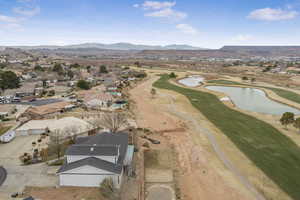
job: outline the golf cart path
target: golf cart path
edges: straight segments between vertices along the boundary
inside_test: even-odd
[[[183,112],[177,109],[176,108],[175,104],[175,100],[173,96],[163,93],[165,94],[161,94],[171,100],[171,103],[167,106],[169,106],[169,111],[173,114],[186,121],[190,121],[198,132],[202,133],[206,133],[205,134],[212,146],[214,150],[218,157],[223,163],[246,188],[254,195],[257,200],[266,200],[264,196],[259,193],[256,189],[245,176],[242,175],[239,171],[233,164],[222,150],[218,144],[215,137],[211,131],[210,131],[195,120],[195,118],[188,113]]]

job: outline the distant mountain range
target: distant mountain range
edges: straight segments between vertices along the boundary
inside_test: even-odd
[[[196,47],[188,45],[181,45],[175,44],[163,46],[157,45],[139,45],[128,43],[116,43],[112,44],[92,43],[84,43],[82,44],[69,45],[59,46],[46,45],[34,46],[4,46],[0,47],[0,49],[9,48],[17,48],[25,50],[40,49],[71,49],[90,48],[94,48],[108,50],[204,50],[205,48]]]
[[[300,46],[225,46],[220,49],[220,50],[227,51],[269,51],[267,52],[276,51],[300,51]]]

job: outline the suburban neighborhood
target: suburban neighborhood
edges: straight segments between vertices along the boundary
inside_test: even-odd
[[[234,0],[177,0],[133,0],[111,1],[89,0],[0,0],[0,200],[300,200],[300,0],[256,0],[247,2]]]

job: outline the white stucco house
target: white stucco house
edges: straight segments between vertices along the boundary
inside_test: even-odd
[[[115,187],[118,188],[121,186],[124,169],[126,172],[126,167],[130,166],[133,154],[132,148],[133,146],[128,147],[128,133],[122,133],[114,134],[112,133],[103,133],[92,136],[77,138],[76,143],[68,148],[65,154],[66,160],[65,164],[58,171],[60,186],[69,186],[92,187],[99,187],[103,180],[107,178],[112,178]]]
[[[98,93],[98,94],[94,96],[86,97],[84,101],[87,107],[92,109],[96,109],[107,108],[111,106],[114,99],[112,95],[109,93]]]

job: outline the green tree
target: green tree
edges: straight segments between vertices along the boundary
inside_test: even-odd
[[[156,91],[153,87],[151,90],[152,99],[153,98],[154,98],[155,94],[156,96]]]
[[[67,73],[67,75],[71,80],[74,76],[74,72],[72,70],[68,70]]]
[[[91,86],[90,86],[89,82],[88,82],[84,80],[79,80],[77,83],[77,87],[81,89],[87,90],[90,89]]]
[[[91,73],[91,66],[87,66],[86,68],[88,73]]]
[[[42,80],[42,82],[43,88],[47,88],[48,84],[47,85],[47,80],[43,79],[45,80]]]
[[[37,71],[44,71],[44,69],[39,65],[35,65],[34,70]]]
[[[0,63],[0,69],[6,68],[7,66],[7,64],[5,63]]]
[[[60,75],[64,75],[64,70],[61,64],[57,63],[56,63],[53,68],[53,71],[58,73]]]
[[[105,65],[101,65],[99,71],[101,73],[108,73],[108,71]]]
[[[293,124],[295,128],[299,129],[300,132],[300,117],[298,118],[294,121],[294,124]]]
[[[173,72],[172,71],[169,75],[170,78],[176,78],[178,76]]]
[[[248,77],[244,76],[243,75],[242,80],[248,80]]]
[[[140,68],[141,67],[141,63],[138,61],[134,62],[134,65],[137,65],[135,66]]]
[[[294,123],[294,113],[289,112],[285,112],[285,114],[284,112],[280,120],[281,124],[287,128],[288,125]]]
[[[77,63],[73,63],[75,64],[71,64],[70,67],[71,68],[80,68],[81,66]]]
[[[0,87],[2,90],[18,88],[20,87],[20,80],[19,78],[14,72],[10,71],[6,71],[4,72],[0,72]]]

